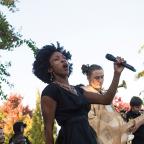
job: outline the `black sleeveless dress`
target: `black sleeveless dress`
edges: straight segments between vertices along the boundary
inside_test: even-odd
[[[74,94],[66,90],[58,85],[54,83],[53,83],[45,87],[42,93],[42,96],[48,96],[55,100],[57,102],[57,106],[55,116],[56,119],[58,124],[61,126],[56,142],[56,144],[97,144],[96,139],[96,134],[92,128],[90,126],[88,122],[88,113],[90,109],[90,105],[88,101],[83,94],[83,90],[78,86],[75,87],[76,91],[77,91],[77,95]]]

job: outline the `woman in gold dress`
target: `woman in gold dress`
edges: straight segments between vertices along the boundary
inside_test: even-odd
[[[119,113],[116,112],[113,107],[111,103],[111,105],[109,105],[91,104],[91,109],[88,115],[89,119],[89,122],[93,129],[96,131],[98,139],[100,144],[126,144],[128,140],[128,126]],[[102,87],[104,80],[104,71],[102,67],[98,65],[94,64],[90,65],[82,65],[81,70],[82,68],[82,73],[86,75],[89,83],[88,85],[83,87],[86,91],[97,92],[95,93],[103,94],[106,92]]]

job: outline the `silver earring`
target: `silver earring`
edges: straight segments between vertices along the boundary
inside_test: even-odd
[[[50,74],[50,81],[52,82],[54,78],[53,75],[52,71]]]

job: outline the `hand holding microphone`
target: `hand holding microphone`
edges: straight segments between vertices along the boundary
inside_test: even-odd
[[[114,56],[110,54],[106,54],[105,58],[106,56],[106,60],[107,59],[111,61],[116,62],[117,60],[115,56],[114,58]],[[128,64],[125,62],[123,62],[122,65],[123,66],[133,71],[134,72],[136,72],[136,69],[132,66]]]

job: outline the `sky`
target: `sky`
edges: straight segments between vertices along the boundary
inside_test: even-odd
[[[104,68],[105,76],[104,87],[107,89],[111,82],[113,74],[113,63],[105,58],[105,54],[109,53],[114,55],[123,57],[128,63],[136,68],[137,72],[133,72],[127,69],[124,69],[120,81],[125,80],[127,84],[127,89],[119,88],[117,95],[122,96],[123,100],[128,101],[132,96],[137,95],[144,90],[143,83],[144,83],[144,79],[136,80],[135,75],[144,68],[144,61],[143,57],[144,53],[139,54],[138,51],[144,44],[144,8],[143,10],[144,0],[41,0],[37,1],[33,0],[22,0],[16,5],[20,10],[12,14],[1,7],[0,7],[5,13],[9,21],[15,28],[18,31],[22,34],[24,38],[31,39],[36,42],[36,45],[40,48],[45,45],[52,43],[56,44],[58,40],[63,47],[71,52],[72,56],[72,61],[74,68],[72,75],[70,77],[70,83],[74,85],[79,83],[88,84],[86,77],[81,73],[81,64],[99,64]],[[46,85],[35,77],[32,73],[32,64],[34,60],[34,57],[32,53],[25,45],[11,52],[3,53],[2,58],[3,61],[7,60],[12,62],[12,66],[9,70],[11,74],[10,81],[15,84],[13,89],[6,89],[6,93],[15,92],[19,92],[24,98],[23,102],[33,108],[35,105],[35,94],[37,89],[42,90]]]

